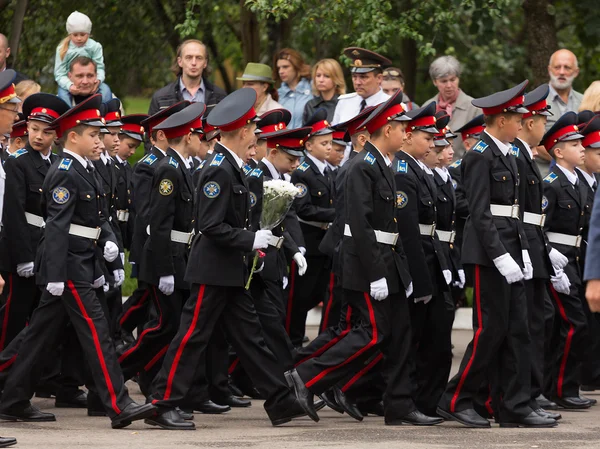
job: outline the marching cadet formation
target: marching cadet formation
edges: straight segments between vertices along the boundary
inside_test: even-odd
[[[104,104],[97,94],[71,108],[54,95],[39,93],[28,97],[10,135],[11,154],[3,163],[6,179],[0,247],[0,269],[5,282],[0,313],[0,419],[25,422],[54,421],[56,417],[31,405],[33,395],[56,396],[56,406],[85,408],[90,416],[109,416],[113,428],[124,428],[136,420],[168,430],[194,430],[194,412],[217,413],[252,405],[243,395],[262,400],[269,419],[276,426],[306,416],[316,422],[324,406],[359,420],[368,415],[384,416],[385,425],[437,425],[448,419],[469,427],[490,427],[492,417],[502,427],[555,427],[561,418],[558,409],[587,409],[597,402],[579,393],[597,389],[599,326],[584,299],[586,242],[600,165],[600,117],[589,111],[563,114],[546,133],[548,85],[526,92],[528,82],[471,102],[484,113],[457,130],[448,129],[449,116],[432,104],[407,111],[399,91],[388,97],[368,80],[368,73],[379,75],[390,62],[379,54],[353,46],[346,50],[354,77],[365,78],[362,95],[341,96],[331,125],[323,108],[316,111],[303,128],[290,129],[291,112],[279,108],[256,117],[256,91],[243,87],[215,105],[182,101],[151,115],[121,115],[118,98]],[[292,207],[273,231],[260,228],[265,180],[291,180],[298,192]],[[465,286],[473,287],[473,336],[456,375],[448,381],[452,363],[451,330],[457,305],[465,302]],[[303,348],[307,312],[322,301],[323,313],[319,336]],[[14,71],[0,73],[1,109],[15,110]],[[123,305],[122,292],[126,251],[139,287]],[[544,179],[534,161],[538,145],[543,145],[556,164]],[[138,382],[146,404],[135,404],[124,385],[127,379]],[[146,155],[132,167],[127,160],[142,142],[149,143]],[[467,151],[464,158],[453,162],[452,140],[460,138]],[[247,290],[246,283],[257,250],[263,255]],[[0,447],[14,445],[15,439],[3,438]]]

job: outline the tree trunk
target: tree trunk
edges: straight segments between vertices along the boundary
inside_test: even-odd
[[[260,47],[259,24],[256,16],[250,9],[245,6],[245,0],[240,0],[240,14],[241,36],[241,43],[244,63],[253,62],[259,62],[260,54]]]
[[[11,34],[9,42],[9,47],[11,48],[12,66],[16,65],[18,54],[19,44],[23,26],[23,22],[26,12],[28,4],[28,0],[21,0],[17,2],[12,21]]]
[[[524,22],[527,29],[527,33],[529,38],[527,44],[527,51],[528,57],[533,74],[533,79],[530,87],[536,87],[544,83],[548,82],[548,63],[551,56],[558,48],[558,44],[556,32],[556,26],[554,16],[549,14],[548,9],[553,0],[524,0],[523,5],[525,16]]]
[[[417,74],[417,48],[415,40],[403,39],[401,44],[402,52],[402,61],[403,59],[402,69],[405,80],[405,87],[404,91],[412,101],[414,99],[416,94]]]

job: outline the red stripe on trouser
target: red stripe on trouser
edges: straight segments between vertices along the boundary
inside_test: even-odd
[[[239,357],[236,357],[236,358],[229,367],[228,370],[228,374],[231,375],[234,371],[239,363]]]
[[[149,290],[146,290],[140,299],[139,303],[129,308],[126,312],[121,318],[119,322],[121,326],[122,324],[126,322],[127,318],[136,310],[142,308],[149,294]]]
[[[563,355],[561,362],[558,379],[557,380],[557,396],[562,398],[563,394],[564,375],[573,337],[575,331],[574,327],[567,317],[564,307],[560,298],[558,294],[552,285],[550,285],[550,289],[553,297],[556,302],[559,309],[559,313],[561,317],[569,326],[569,330],[567,334]]]
[[[343,362],[335,366],[330,367],[324,370],[308,382],[306,383],[306,387],[309,388],[328,374],[349,363],[374,346],[377,342],[378,336],[377,325],[374,312],[372,305],[370,296],[366,293],[363,294],[366,302],[369,313],[369,318],[372,329],[372,339],[362,348],[349,357]]]
[[[326,308],[324,312],[323,321],[321,329],[321,333],[322,332],[328,327],[328,323],[330,311],[332,306],[333,298],[334,278],[334,274],[332,271],[330,274],[329,291],[329,295],[328,302]]]
[[[340,390],[345,393],[354,383],[368,372],[378,363],[383,359],[383,354],[380,353],[377,357],[366,366],[353,376]]]
[[[478,328],[475,334],[473,341],[472,353],[468,363],[463,372],[450,404],[450,411],[455,413],[455,407],[461,390],[463,386],[476,354],[477,346],[480,335],[483,329],[482,326],[481,298],[480,285],[480,266],[475,264],[475,277],[474,281],[475,299],[477,311],[478,323]]]
[[[13,281],[13,274],[9,272],[8,279],[8,294],[6,303],[4,309],[4,316],[1,336],[0,337],[0,351],[4,349],[5,342],[8,325],[10,308],[12,299]]]
[[[351,328],[351,320],[352,308],[348,305],[346,316],[346,327],[338,336],[334,338],[322,347],[316,351],[295,364],[295,368],[296,367],[308,360],[312,358],[317,357],[334,345],[343,338],[350,332]]]
[[[13,357],[6,362],[4,364],[0,365],[0,372],[2,372],[7,368],[13,364],[17,357],[17,355],[14,355]]]
[[[111,404],[113,409],[116,414],[122,413],[117,404],[117,400],[116,395],[106,364],[96,329],[92,320],[89,316],[77,291],[72,281],[67,281],[67,284],[82,314],[90,329],[97,355],[111,399]]]
[[[494,415],[494,411],[492,407],[492,403],[491,390],[488,394],[488,398],[485,403],[485,406],[489,414],[493,416]]]
[[[149,371],[160,359],[162,357],[165,355],[170,345],[166,345],[144,366],[144,371]]]
[[[192,334],[195,329],[205,290],[205,286],[203,283],[200,287],[192,321],[178,348],[169,373],[167,384],[163,400],[168,400],[170,397],[173,383],[177,368],[184,349]]]
[[[163,315],[157,295],[155,287],[152,287],[153,292],[155,297],[159,315],[159,321],[157,325],[151,328],[145,329],[140,335],[137,340],[135,345],[129,349],[119,357],[118,361],[121,363],[139,347],[142,341],[143,337],[149,333],[157,330],[161,328]]]
[[[290,288],[288,296],[287,308],[286,315],[286,331],[289,336],[290,334],[291,322],[291,318],[293,303],[293,298],[295,285],[296,269],[296,262],[292,261],[290,268]]]

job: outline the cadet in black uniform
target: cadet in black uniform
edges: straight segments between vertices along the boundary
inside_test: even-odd
[[[198,364],[203,358],[215,326],[219,323],[223,323],[228,339],[236,351],[256,388],[267,398],[264,405],[273,425],[282,424],[309,412],[314,420],[318,418],[306,399],[296,400],[285,384],[281,365],[267,348],[261,335],[261,328],[250,297],[244,288],[248,275],[249,254],[253,249],[266,249],[273,232],[264,230],[249,231],[250,196],[242,170],[243,162],[241,158],[256,138],[254,134],[256,114],[253,108],[257,95],[252,89],[244,88],[231,94],[215,107],[207,119],[208,123],[220,129],[221,142],[215,146],[214,156],[203,167],[196,194],[197,200],[196,228],[199,232],[192,245],[186,278],[192,285],[192,292],[184,307],[179,330],[168,349],[161,369],[153,384],[153,402],[159,406],[161,415],[145,422],[169,429],[195,429],[193,423],[183,421],[173,409],[183,400],[195,379]]]
[[[102,214],[99,198],[100,188],[88,168],[93,166],[86,160],[97,152],[100,144],[99,128],[104,126],[100,116],[101,95],[94,95],[59,117],[52,125],[58,127],[64,141],[63,160],[50,168],[43,185],[42,212],[46,225],[44,243],[40,249],[41,259],[38,271],[38,281],[47,283],[39,305],[32,315],[25,338],[6,382],[0,404],[0,418],[15,421],[55,421],[54,415],[40,411],[29,402],[36,382],[43,367],[44,354],[54,347],[66,323],[70,319],[83,349],[103,404],[112,421],[112,428],[126,427],[134,420],[145,418],[155,413],[155,406],[135,404],[127,394],[109,333],[107,322],[91,285],[99,274],[96,264],[96,256],[101,252],[106,260],[114,260],[119,256],[115,237]]]
[[[530,408],[530,343],[527,319],[526,299],[523,278],[530,279],[533,273],[527,250],[528,245],[520,220],[517,164],[510,152],[511,144],[520,129],[522,114],[528,111],[523,108],[525,81],[514,88],[472,101],[473,105],[483,108],[487,126],[478,143],[467,153],[461,164],[464,186],[468,201],[470,214],[466,224],[462,252],[462,260],[466,271],[471,272],[474,281],[473,340],[467,348],[458,373],[449,383],[437,410],[441,416],[470,427],[490,427],[490,423],[474,410],[474,398],[483,382],[489,382],[496,400],[497,418],[501,426],[551,427],[557,425],[555,420],[541,417]]]

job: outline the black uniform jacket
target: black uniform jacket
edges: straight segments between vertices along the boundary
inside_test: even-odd
[[[455,190],[456,206],[455,205],[456,219],[456,245],[460,249],[461,247],[464,233],[464,229],[469,213],[468,203],[462,180],[462,176],[461,169],[462,159],[459,159],[451,164],[448,169],[452,178],[452,183]]]
[[[444,181],[438,172],[434,170],[434,180],[436,184],[437,197],[436,201],[437,209],[437,225],[435,229],[450,232],[455,231],[456,219],[455,209],[456,205],[455,189],[450,175],[447,181]],[[446,261],[453,273],[453,279],[458,281],[458,270],[462,269],[462,265],[460,259],[460,252],[455,243],[440,242]]]
[[[580,185],[582,182],[585,186],[587,191],[587,196],[586,205],[584,209],[584,215],[585,219],[582,234],[581,251],[581,255],[579,260],[581,269],[583,274],[587,249],[589,228],[590,228],[591,214],[593,207],[595,195],[595,192],[592,188],[588,183],[583,174],[577,169]]]
[[[126,221],[117,220],[119,226],[123,242],[124,248],[130,250],[133,232],[135,213],[132,202],[134,193],[133,186],[133,169],[127,161],[121,163],[116,161],[113,166],[116,173],[117,182],[116,185],[115,208],[117,212],[117,219],[119,211],[127,211],[129,215]]]

